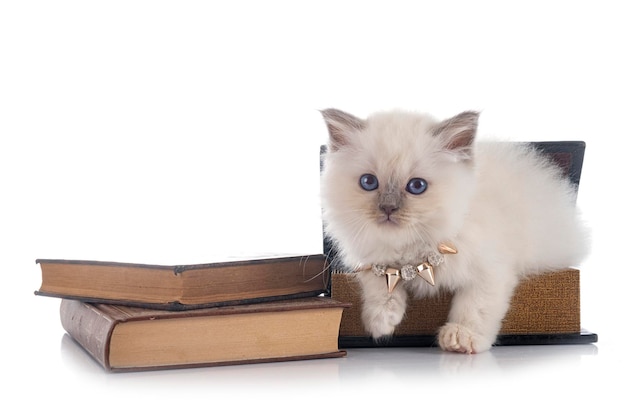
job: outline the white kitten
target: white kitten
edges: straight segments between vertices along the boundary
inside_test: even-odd
[[[374,338],[390,336],[404,316],[408,295],[427,296],[445,290],[454,293],[448,321],[438,332],[438,343],[444,350],[472,353],[488,350],[495,341],[515,287],[524,276],[577,265],[587,253],[587,231],[579,221],[575,203],[575,190],[556,167],[528,145],[492,142],[474,143],[478,118],[476,112],[465,112],[440,123],[426,115],[398,111],[373,114],[365,120],[335,109],[321,111],[331,134],[322,174],[322,204],[325,229],[344,266],[357,270],[363,296],[363,320],[366,328]],[[435,267],[435,286],[419,278],[404,280],[390,293],[385,278],[373,273],[371,266],[385,265],[400,269],[405,265],[415,265],[437,256],[437,247],[441,242],[457,247],[458,255],[445,255],[443,263]]]

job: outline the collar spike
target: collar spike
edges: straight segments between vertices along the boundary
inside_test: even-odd
[[[448,243],[441,243],[438,245],[438,249],[439,253],[444,254],[457,254],[458,250],[452,244]]]
[[[391,293],[395,288],[401,279],[401,275],[400,270],[394,268],[388,267],[385,272],[387,282],[388,292],[389,293]]]
[[[436,285],[435,284],[434,273],[434,269],[432,265],[427,262],[423,262],[425,263],[419,264],[416,268],[417,272],[417,276],[418,275],[429,284],[432,286]]]

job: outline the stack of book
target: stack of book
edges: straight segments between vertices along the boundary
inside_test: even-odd
[[[299,256],[182,266],[165,266],[93,261],[37,260],[41,267],[43,284],[35,294],[62,298],[60,312],[63,328],[94,358],[108,371],[130,371],[337,357],[347,354],[338,347],[338,334],[342,313],[349,304],[328,297],[329,274],[325,255]]]

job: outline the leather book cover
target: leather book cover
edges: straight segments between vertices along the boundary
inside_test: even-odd
[[[40,289],[34,292],[38,295],[80,300],[88,302],[113,304],[171,310],[182,310],[273,301],[295,298],[312,297],[328,292],[329,274],[326,257],[320,254],[306,256],[280,257],[179,266],[169,266],[99,261],[37,259],[41,269],[42,281]]]
[[[335,357],[345,356],[346,352],[338,348],[338,335],[340,314],[350,305],[327,297],[310,298],[258,304],[178,311],[159,310],[103,304],[94,304],[65,299],[61,303],[60,313],[62,326],[74,340],[78,343],[107,371],[134,371],[238,364]],[[237,338],[241,330],[235,320],[226,320],[224,324],[229,335],[222,343],[219,337],[210,332],[200,332],[202,318],[220,318],[236,315],[251,315],[260,316],[254,329],[264,333],[262,337],[272,338],[276,342],[289,342],[291,334],[296,338],[290,354],[273,353],[254,348],[242,358],[229,359],[222,356],[229,356],[228,346],[230,337]],[[117,365],[112,363],[113,340],[118,327],[130,327],[128,323],[144,322],[153,327],[153,331],[163,330],[162,336],[164,343],[155,345],[155,349],[166,350],[168,364]],[[184,330],[192,337],[198,349],[215,350],[218,357],[207,359],[203,356],[197,355],[187,345],[192,342],[167,331],[169,326],[158,323],[170,320],[176,325],[186,325]],[[263,325],[263,315],[287,315],[291,312],[298,313],[289,318],[296,332],[274,325]],[[315,353],[299,352],[298,345],[308,340],[296,339],[300,333],[313,339],[325,335],[328,340],[323,344],[314,347]],[[139,343],[132,340],[134,336],[143,336],[145,325],[139,331],[125,330],[123,336],[129,337],[130,344]],[[305,321],[303,312],[307,312],[312,324],[298,328],[299,321]],[[135,349],[133,353],[142,355],[151,354],[149,350]],[[322,313],[324,309],[332,310],[331,314]]]
[[[547,273],[524,280],[519,284],[511,301],[509,310],[503,321],[498,340],[500,345],[527,344],[583,343],[597,341],[597,335],[584,331],[580,325],[580,281],[579,270],[570,268],[559,271]],[[341,301],[351,302],[352,306],[343,313],[340,329],[340,343],[345,347],[372,347],[376,346],[403,345],[432,346],[436,344],[435,333],[446,322],[452,296],[448,294],[435,297],[410,300],[404,320],[397,326],[394,336],[383,343],[375,343],[366,332],[361,319],[361,308],[360,288],[354,274],[333,273],[332,278],[332,297]]]

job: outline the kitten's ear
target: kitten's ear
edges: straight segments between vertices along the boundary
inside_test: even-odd
[[[469,159],[472,155],[472,147],[476,134],[478,124],[479,112],[467,111],[459,114],[453,117],[443,121],[433,127],[433,135],[442,139],[445,144],[447,150],[450,150],[460,155],[462,159]]]
[[[321,112],[328,128],[330,139],[330,151],[335,151],[349,143],[352,134],[365,128],[365,121],[359,118],[340,110],[331,108],[323,110]]]

